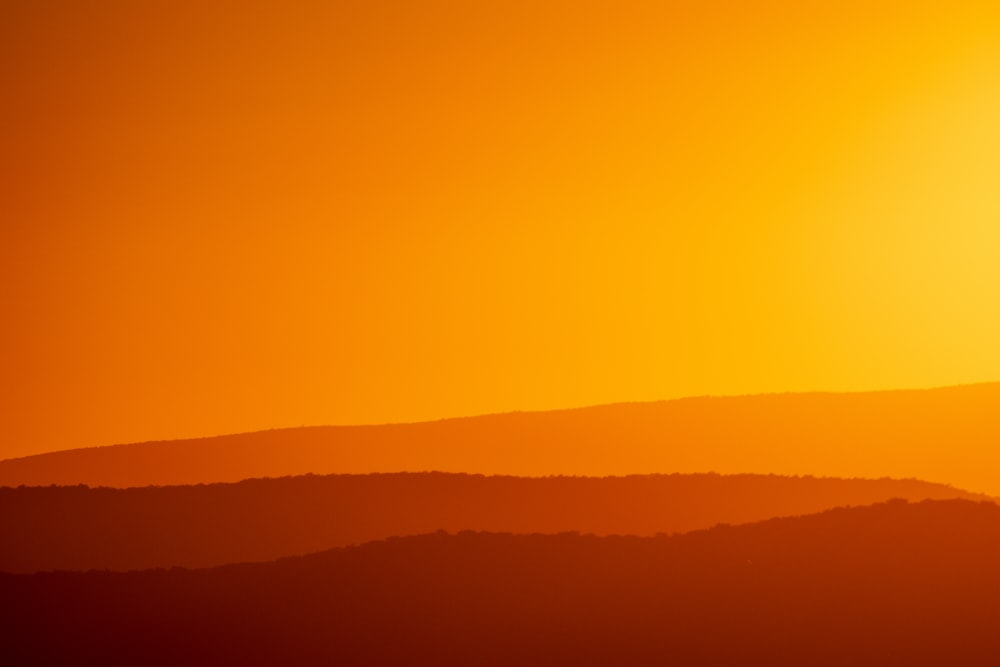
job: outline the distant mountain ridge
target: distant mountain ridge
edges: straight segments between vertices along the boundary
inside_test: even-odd
[[[780,516],[808,514],[844,505],[866,505],[894,498],[913,500],[957,498],[986,499],[951,487],[914,480],[871,480],[749,475],[660,475],[607,478],[554,477],[550,478],[489,477],[447,473],[398,473],[247,480],[236,484],[132,488],[38,487],[0,488],[0,571],[17,572],[100,569],[124,570],[174,566],[197,567],[266,560],[391,537],[444,530],[456,532],[463,530],[522,533],[580,533],[649,535],[690,531],[724,523],[745,523]]]
[[[490,533],[436,534],[393,539],[269,563],[198,570],[163,570],[121,574],[99,572],[0,576],[5,658],[18,665],[78,664],[83,665],[455,665],[718,665],[993,666],[1000,652],[1000,608],[996,603],[1000,580],[1000,506],[951,499],[910,504],[900,501],[665,537],[597,537],[574,534],[518,536]]]
[[[310,427],[187,440],[79,449],[0,461],[0,485],[90,484],[122,487],[238,481],[242,479],[307,474],[432,471],[539,476],[555,474],[598,476],[674,472],[813,474],[843,477],[928,479],[1000,496],[1000,383],[937,389],[835,394],[825,393],[693,398],[653,403],[633,403],[546,412],[501,414],[412,424]]]

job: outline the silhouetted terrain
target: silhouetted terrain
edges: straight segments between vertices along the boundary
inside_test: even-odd
[[[446,530],[480,530],[517,533],[577,531],[589,533],[649,535],[706,528],[719,523],[741,523],[779,516],[807,514],[842,505],[863,505],[895,498],[982,498],[946,486],[911,480],[853,480],[746,475],[663,475],[614,478],[520,478],[438,473],[398,473],[351,476],[306,476],[203,486],[130,488],[42,487],[0,488],[0,571],[25,572],[54,569],[136,569],[174,566],[201,567],[239,562],[262,561],[395,536]]]
[[[955,500],[908,504],[901,501],[666,537],[520,536],[474,533],[399,538],[272,563],[201,570],[164,570],[133,573],[67,573],[1,576],[3,653],[8,664],[285,665],[604,665],[637,664],[721,665],[996,665],[1000,649],[1000,506]]]
[[[0,462],[0,485],[79,484],[121,486],[207,483],[287,475],[441,470],[451,472],[538,476],[552,474],[601,476],[670,472],[817,474],[842,477],[918,478],[944,482],[1000,496],[1000,420],[1000,383],[932,390],[836,394],[790,394],[717,398],[699,398],[536,413],[515,413],[414,424],[301,428],[183,441],[134,444],[58,452]]]

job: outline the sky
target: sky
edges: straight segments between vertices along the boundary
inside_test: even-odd
[[[5,0],[0,6],[0,395],[0,458],[66,448],[313,424],[378,423],[710,394],[925,387],[1000,380],[1000,7],[994,2],[617,1],[480,1],[284,2]]]

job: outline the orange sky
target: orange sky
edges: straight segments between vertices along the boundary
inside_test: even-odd
[[[716,393],[927,386],[1000,379],[1000,7],[994,2],[723,2],[205,2],[59,2],[7,0],[0,7],[0,290],[1,458],[70,447],[321,423],[377,422]]]

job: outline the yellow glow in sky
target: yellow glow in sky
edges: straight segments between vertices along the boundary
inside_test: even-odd
[[[836,2],[415,2],[343,4],[304,0],[296,2],[3,3],[0,13],[0,69],[6,101],[0,107],[0,305],[3,309],[1,457],[85,445],[323,423],[379,422],[707,394],[920,387],[1000,379],[1000,224],[1000,24],[996,2]]]

